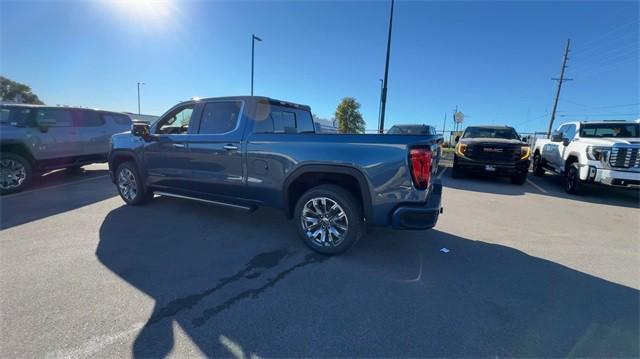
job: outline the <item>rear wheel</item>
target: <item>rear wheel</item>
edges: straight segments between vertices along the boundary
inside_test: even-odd
[[[0,154],[0,193],[5,194],[13,193],[21,191],[26,187],[31,180],[33,176],[32,166],[28,160],[21,156],[13,153],[4,152]]]
[[[574,194],[580,194],[582,187],[583,182],[579,176],[579,168],[576,163],[572,163],[566,171],[565,176],[565,189],[567,193]]]
[[[545,170],[542,166],[542,161],[541,157],[539,153],[534,154],[533,163],[533,171],[534,175],[540,177],[544,175],[545,174]]]
[[[295,208],[294,219],[300,235],[307,246],[320,253],[330,255],[342,253],[356,243],[363,234],[364,226],[361,206],[354,196],[341,187],[334,185],[322,185],[310,189],[300,197]]]
[[[153,197],[153,193],[144,186],[142,179],[139,175],[135,163],[131,162],[124,162],[116,169],[116,183],[120,196],[127,204],[134,205],[140,205],[145,203]]]

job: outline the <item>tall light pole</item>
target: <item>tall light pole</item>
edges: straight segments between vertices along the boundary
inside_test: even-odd
[[[147,85],[143,82],[137,82],[137,88],[138,106],[138,115],[142,114],[141,113],[140,106],[140,85]]]
[[[381,100],[381,111],[379,129],[379,133],[384,133],[384,125],[386,106],[387,87],[388,77],[388,73],[390,53],[391,40],[394,0],[391,0],[391,6],[389,24],[387,44],[386,57],[384,77],[383,87],[382,91]]]
[[[262,41],[262,39],[258,37],[254,34],[252,34],[252,43],[251,72],[251,96],[253,96],[254,80],[254,56],[255,50],[254,52],[255,44],[255,40]]]
[[[379,79],[381,87],[380,94],[380,104],[379,109],[378,124],[379,129],[380,127],[381,109],[382,104],[382,100],[383,86],[384,82],[383,79]]]

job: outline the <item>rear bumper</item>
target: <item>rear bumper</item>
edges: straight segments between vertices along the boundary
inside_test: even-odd
[[[476,161],[456,156],[454,165],[459,169],[466,172],[486,173],[498,175],[507,176],[522,174],[528,172],[530,164],[530,160],[522,160],[511,163],[495,163],[487,161]],[[494,169],[491,171],[487,170],[487,165]]]
[[[437,222],[440,213],[442,213],[441,199],[442,195],[442,185],[440,180],[436,179],[432,185],[432,190],[426,202],[419,204],[402,204],[396,208],[392,214],[391,221],[393,229],[420,230],[430,229],[434,227]]]

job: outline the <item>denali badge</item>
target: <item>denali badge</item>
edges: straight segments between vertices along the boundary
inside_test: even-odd
[[[501,148],[483,148],[483,151],[486,152],[502,153],[503,151],[503,149]]]

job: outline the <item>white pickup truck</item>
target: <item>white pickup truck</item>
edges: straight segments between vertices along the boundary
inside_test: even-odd
[[[536,176],[543,176],[547,170],[563,175],[565,179],[565,190],[572,194],[579,194],[584,183],[591,183],[630,188],[640,188],[640,121],[608,121],[588,122],[583,121],[563,123],[557,130],[553,132],[550,139],[538,139],[534,146],[533,171]]]

